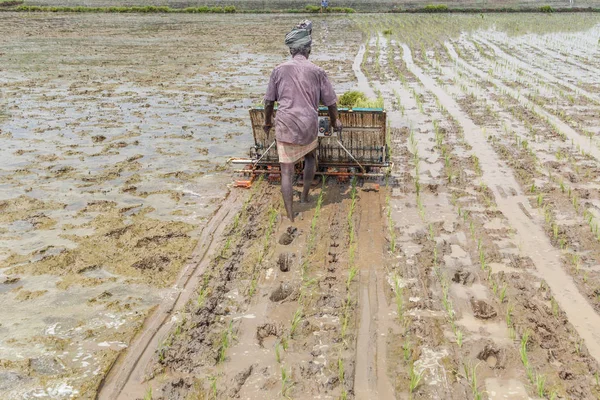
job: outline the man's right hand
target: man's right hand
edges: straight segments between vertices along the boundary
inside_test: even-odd
[[[263,129],[266,134],[268,134],[270,131],[272,127],[272,125],[265,125],[267,124],[263,125]]]

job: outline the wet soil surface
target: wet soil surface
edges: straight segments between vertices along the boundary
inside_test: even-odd
[[[120,52],[107,66],[94,53],[123,48],[121,42],[105,45],[79,34],[96,28],[90,16],[32,16],[34,37],[25,39],[20,15],[9,16],[6,32],[2,50],[9,56],[1,133],[10,143],[1,172],[2,238],[11,243],[4,249],[0,293],[19,313],[2,316],[0,389],[9,397],[94,397],[103,377],[100,399],[320,398],[525,399],[534,398],[595,399],[600,395],[600,336],[598,203],[598,53],[599,17],[584,14],[560,16],[503,16],[363,16],[320,20],[314,58],[333,75],[339,93],[355,84],[383,98],[389,119],[389,140],[394,168],[375,192],[369,182],[341,182],[331,179],[313,191],[311,203],[295,205],[301,215],[293,226],[284,220],[278,185],[259,181],[250,190],[229,198],[211,219],[224,193],[209,190],[224,180],[218,159],[241,152],[251,141],[244,114],[265,88],[253,83],[286,55],[263,38],[287,27],[288,18],[261,25],[256,16],[235,16],[238,31],[251,27],[256,34],[242,37],[234,30],[220,30],[230,45],[226,51],[207,38],[226,23],[222,16],[178,16],[177,24],[160,16],[117,16],[102,26],[120,37],[126,34],[145,59],[129,68],[116,67]],[[25,47],[42,60],[66,53],[34,51],[48,45],[42,34],[51,30],[65,47],[83,49],[82,58],[60,70],[48,70],[41,86],[32,80],[41,73]],[[72,126],[48,116],[78,111],[89,117]],[[131,90],[140,99],[135,107],[118,107]],[[44,118],[29,118],[41,103],[50,108]],[[68,77],[86,75],[69,93]],[[181,51],[186,34],[204,41],[185,41],[188,51]],[[205,150],[188,153],[196,141]],[[97,46],[82,47],[81,36]],[[79,110],[68,110],[83,95]],[[127,136],[138,116],[139,129]]]
[[[195,256],[205,244],[197,242],[226,197],[232,177],[225,160],[232,156],[244,156],[253,142],[247,110],[262,99],[270,70],[286,58],[286,47],[279,38],[298,21],[291,15],[266,25],[259,16],[240,16],[228,21],[221,16],[99,15],[16,14],[2,13],[0,53],[3,60],[0,81],[0,247],[0,292],[4,306],[0,314],[0,398],[93,398],[108,369],[130,344],[148,317],[180,297]],[[360,31],[348,32],[344,43],[329,39],[329,28],[346,32],[352,23],[345,19],[321,23],[314,45],[314,60],[326,69],[341,92],[351,85],[355,49],[346,54],[338,50],[360,39]],[[291,260],[283,263],[293,269]]]

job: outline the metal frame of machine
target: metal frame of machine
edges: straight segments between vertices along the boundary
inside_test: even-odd
[[[317,175],[337,176],[341,181],[353,176],[368,178],[376,178],[385,176],[387,170],[391,165],[389,158],[389,149],[386,141],[387,127],[385,110],[378,108],[357,108],[351,109],[339,108],[339,117],[344,128],[341,135],[332,132],[326,119],[328,114],[326,107],[320,107],[319,112],[319,143],[317,149]],[[249,149],[249,158],[236,158],[229,160],[234,164],[245,166],[239,171],[250,179],[236,181],[236,187],[249,187],[256,176],[267,173],[269,180],[278,180],[280,175],[278,155],[275,140],[275,129],[271,129],[267,134],[263,131],[264,119],[264,108],[251,108],[250,116],[254,137],[255,145]],[[298,167],[298,173],[302,168]]]

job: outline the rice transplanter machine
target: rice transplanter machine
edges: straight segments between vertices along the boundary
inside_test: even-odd
[[[342,108],[338,109],[339,118],[344,126],[341,135],[332,129],[326,107],[320,107],[319,112],[319,121],[318,144],[316,152],[317,168],[317,175],[335,176],[342,181],[354,176],[369,178],[377,178],[385,176],[391,166],[387,136],[386,113],[382,108]],[[230,160],[233,164],[244,166],[240,171],[247,179],[237,180],[234,186],[243,187],[250,187],[252,182],[258,175],[266,174],[270,180],[278,180],[280,176],[279,162],[275,139],[275,126],[266,134],[263,129],[264,121],[264,110],[261,106],[250,110],[250,116],[255,145],[250,148],[247,158],[234,158]],[[298,173],[302,170],[299,166]]]

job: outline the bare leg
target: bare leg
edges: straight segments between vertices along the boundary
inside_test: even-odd
[[[294,222],[293,207],[293,190],[292,183],[294,172],[294,163],[280,163],[281,173],[281,189],[285,207],[288,217],[292,223]]]
[[[308,194],[313,180],[315,175],[316,163],[315,154],[314,150],[305,156],[304,161],[303,186],[303,190],[301,198],[301,202],[308,202]]]

